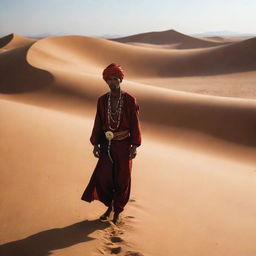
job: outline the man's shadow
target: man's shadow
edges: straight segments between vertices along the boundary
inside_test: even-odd
[[[0,245],[0,255],[3,256],[46,256],[51,254],[50,250],[54,250],[64,248],[83,242],[89,241],[95,239],[88,236],[88,235],[96,230],[102,230],[106,228],[110,225],[108,222],[104,223],[100,222],[97,218],[97,220],[87,220],[83,221],[61,228],[56,228],[40,232],[20,240],[15,241]]]

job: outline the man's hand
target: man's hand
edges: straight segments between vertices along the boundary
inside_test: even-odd
[[[129,150],[129,158],[130,160],[136,157],[137,152],[136,151],[137,146],[133,145],[132,145]]]
[[[98,145],[94,145],[93,153],[96,158],[99,158],[100,154],[100,147]]]

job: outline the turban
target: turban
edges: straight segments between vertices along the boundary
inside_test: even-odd
[[[104,69],[103,74],[103,78],[107,83],[107,79],[111,76],[116,76],[120,78],[122,82],[124,75],[123,70],[120,65],[113,63],[111,64]]]

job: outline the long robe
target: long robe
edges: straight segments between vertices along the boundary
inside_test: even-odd
[[[100,156],[87,186],[81,198],[83,200],[89,202],[95,200],[99,200],[107,206],[113,205],[115,212],[122,212],[129,199],[131,190],[131,182],[132,160],[129,159],[129,150],[132,145],[141,146],[141,131],[139,119],[139,106],[136,100],[136,98],[124,91],[123,100],[123,106],[121,114],[119,127],[116,131],[130,130],[130,136],[122,140],[112,140],[111,143],[110,152],[113,164],[110,159],[107,150],[108,142],[103,132],[110,131],[108,124],[107,112],[108,100],[108,93],[105,94],[98,98],[96,115],[90,141],[93,145],[100,144]],[[111,127],[116,127],[112,121],[111,122]]]

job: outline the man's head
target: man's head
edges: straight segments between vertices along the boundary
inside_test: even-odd
[[[109,86],[109,87],[111,90],[115,90],[119,89],[120,85],[121,81],[122,82],[124,75],[123,70],[120,65],[113,63],[112,63],[104,69],[103,74],[103,78]]]
[[[119,89],[121,81],[121,79],[119,77],[112,75],[108,77],[107,81],[106,81],[110,89],[110,90],[114,91]]]

